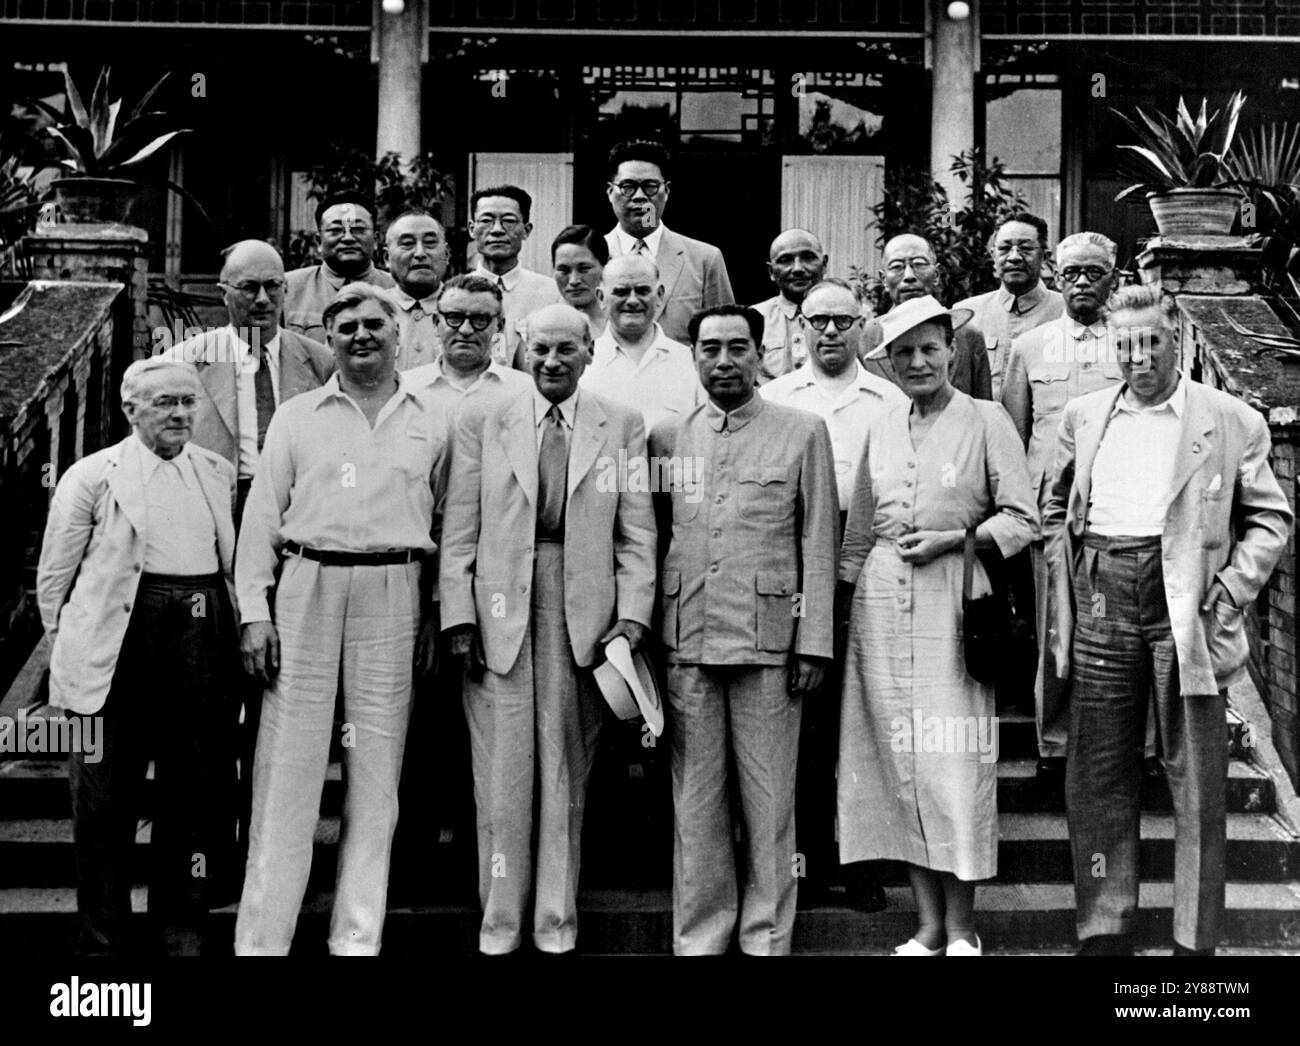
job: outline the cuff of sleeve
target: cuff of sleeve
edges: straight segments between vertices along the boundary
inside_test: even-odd
[[[1254,598],[1243,583],[1238,572],[1226,567],[1215,575],[1216,580],[1220,581],[1229,592],[1237,608],[1244,609]]]
[[[262,603],[249,606],[246,610],[241,610],[240,619],[241,626],[256,623],[271,622],[272,618],[267,605],[264,601]]]

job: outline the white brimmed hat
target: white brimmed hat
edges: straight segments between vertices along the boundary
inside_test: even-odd
[[[655,738],[661,736],[664,728],[663,706],[656,676],[645,653],[639,649],[634,655],[625,636],[619,635],[609,642],[605,648],[606,660],[594,670],[594,677],[603,697],[615,715],[624,720],[643,716]]]
[[[877,318],[882,331],[882,340],[879,345],[866,354],[866,359],[883,359],[887,354],[888,345],[900,335],[923,323],[945,316],[949,318],[954,331],[969,322],[974,314],[973,310],[965,308],[945,309],[941,303],[930,294],[904,301]]]

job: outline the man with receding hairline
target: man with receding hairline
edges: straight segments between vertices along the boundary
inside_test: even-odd
[[[440,222],[423,209],[413,208],[396,217],[389,226],[386,237],[387,261],[396,285],[391,292],[398,306],[399,336],[397,367],[404,372],[433,362],[438,355],[439,345],[434,316],[437,294],[449,264],[445,229]]]
[[[776,295],[752,306],[764,319],[763,357],[758,378],[760,385],[802,366],[808,355],[805,333],[798,319],[803,299],[808,290],[824,277],[828,260],[820,241],[809,231],[795,228],[784,231],[774,239],[770,247],[767,268],[771,280],[778,290]]]
[[[607,329],[595,340],[591,365],[583,372],[582,387],[641,411],[648,431],[661,421],[688,412],[699,402],[700,392],[689,348],[667,337],[656,320],[664,300],[664,290],[655,261],[647,257],[626,255],[611,259],[605,267],[598,295],[608,315]]]
[[[230,324],[184,340],[164,355],[195,364],[203,391],[194,423],[194,443],[225,457],[236,466],[239,486],[234,518],[238,528],[270,420],[279,404],[323,384],[334,371],[334,359],[327,346],[280,326],[287,278],[277,249],[260,240],[241,240],[225,251],[220,280]]]
[[[568,304],[554,304],[532,313],[527,326],[527,360],[536,388],[510,401],[467,400],[458,417],[441,555],[440,591],[445,642],[465,667],[464,706],[470,730],[478,819],[479,889],[483,912],[478,948],[486,955],[509,955],[522,945],[532,896],[531,935],[534,948],[548,954],[570,953],[576,948],[578,884],[585,794],[604,711],[588,669],[602,662],[604,645],[620,635],[636,650],[650,625],[654,594],[655,526],[649,491],[611,489],[607,481],[614,462],[645,457],[644,428],[639,414],[578,386],[590,358],[591,337],[586,317]]]

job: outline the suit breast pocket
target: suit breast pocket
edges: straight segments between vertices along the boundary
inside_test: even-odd
[[[1030,385],[1034,416],[1058,414],[1063,411],[1069,399],[1070,369],[1068,365],[1038,368],[1030,376]]]
[[[741,470],[737,476],[738,510],[741,517],[756,523],[780,523],[789,519],[794,513],[794,485],[789,482],[789,469],[785,466],[769,466]]]

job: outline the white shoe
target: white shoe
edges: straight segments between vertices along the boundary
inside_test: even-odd
[[[950,956],[982,956],[982,944],[977,934],[974,946],[963,939],[958,939],[947,945],[946,954]]]
[[[944,948],[929,949],[913,938],[895,948],[892,954],[896,956],[938,956],[944,954]]]

